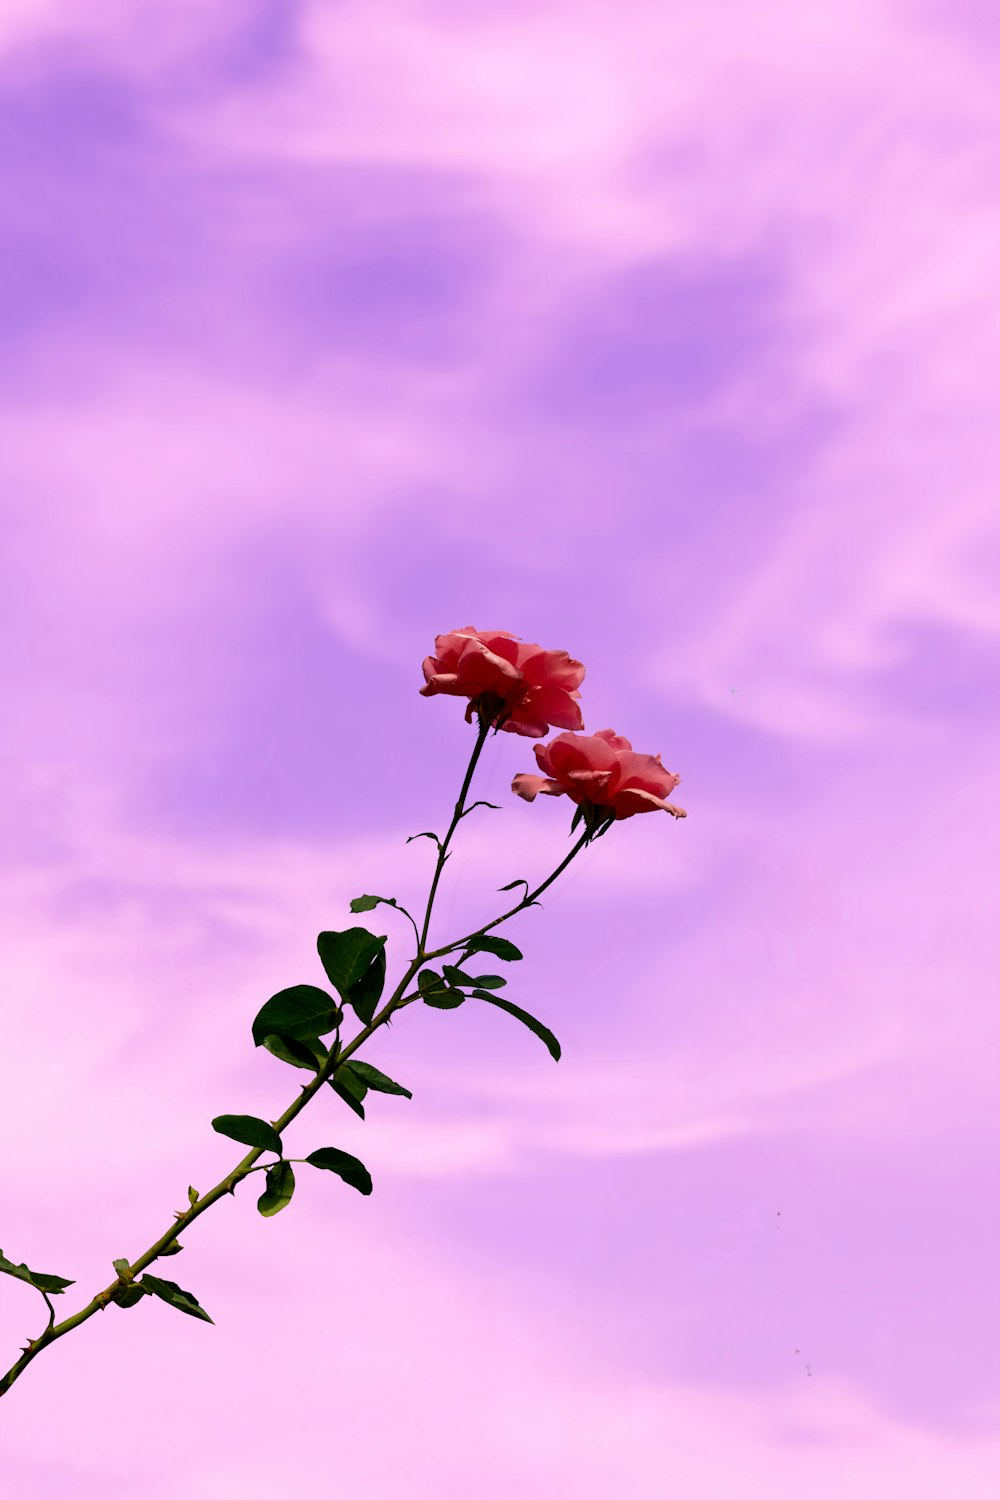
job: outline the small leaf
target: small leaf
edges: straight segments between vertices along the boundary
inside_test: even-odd
[[[317,948],[328,977],[346,1004],[350,1004],[365,1025],[370,1024],[384,985],[386,960],[385,955],[386,936],[375,936],[364,928],[356,927],[340,932],[328,931],[318,934]]]
[[[319,1070],[328,1055],[327,1049],[317,1037],[306,1042],[291,1037],[273,1033],[263,1038],[262,1044],[270,1053],[286,1063],[315,1072]]]
[[[372,1180],[368,1171],[357,1158],[336,1148],[326,1147],[313,1152],[304,1160],[315,1167],[335,1172],[346,1183],[366,1195],[372,1192]]]
[[[292,1166],[286,1161],[280,1161],[268,1169],[265,1175],[266,1186],[257,1204],[258,1210],[262,1216],[272,1216],[288,1205],[294,1192],[295,1180]]]
[[[359,1060],[354,1060],[344,1065],[350,1068],[367,1086],[372,1091],[403,1096],[407,1098],[412,1098],[412,1093],[406,1088],[393,1080],[369,1063]]]
[[[0,1273],[6,1273],[29,1284],[40,1291],[53,1295],[63,1293],[66,1287],[75,1284],[73,1280],[50,1274],[33,1272],[23,1262],[16,1265],[5,1257],[0,1249]]]
[[[198,1191],[189,1185],[188,1192],[189,1205],[194,1206],[199,1201],[199,1195]]]
[[[523,879],[516,879],[501,887],[497,890],[504,892],[514,889],[518,886],[523,885],[526,892],[530,889],[529,882]]]
[[[367,1091],[367,1086],[351,1072],[349,1064],[344,1064],[328,1081],[334,1091],[361,1119],[365,1119],[365,1111],[362,1102]]]
[[[113,1266],[119,1276],[127,1276],[130,1271],[130,1261],[126,1258],[120,1258],[113,1261]]]
[[[212,1126],[217,1132],[245,1145],[272,1150],[280,1154],[282,1149],[281,1137],[271,1124],[250,1115],[222,1115],[212,1120]]]
[[[583,806],[578,804],[570,826],[570,836],[573,833],[584,815],[584,810]]]
[[[488,934],[481,934],[476,936],[464,945],[466,952],[470,954],[477,952],[488,952],[504,961],[515,961],[523,958],[522,952],[509,940]]]
[[[483,806],[495,810],[501,810],[499,806],[490,802],[480,799],[475,802],[465,809],[461,815],[463,818],[473,811],[477,806]]]
[[[181,1252],[184,1247],[178,1240],[174,1239],[163,1249],[158,1252],[158,1256],[170,1256]]]
[[[498,989],[503,987],[507,984],[507,980],[501,976],[491,975],[481,975],[475,977],[468,981],[470,984],[483,989]]]
[[[424,1003],[432,1008],[453,1009],[463,1004],[466,998],[461,992],[454,990],[443,990],[439,992],[434,992],[423,996]]]
[[[144,1286],[156,1296],[178,1310],[211,1323],[214,1322],[200,1305],[194,1295],[185,1291],[175,1283],[150,1275],[147,1271],[139,1284]]]
[[[354,913],[360,913],[374,909],[380,904],[385,904],[400,909],[395,898],[388,898],[370,894],[366,894],[356,898],[352,899],[350,903],[350,910]]]
[[[417,977],[418,988],[425,1003],[435,1008],[449,1009],[455,1008],[463,1002],[465,997],[460,993],[448,987],[442,977],[435,970],[428,968],[421,971]]]
[[[313,985],[295,985],[280,991],[269,999],[258,1013],[253,1023],[253,1038],[256,1045],[261,1045],[266,1036],[274,1034],[303,1041],[316,1038],[334,1029],[338,1023],[338,1008],[329,994]]]
[[[405,841],[407,843],[423,837],[431,838],[441,849],[441,839],[434,833],[425,831],[408,837]]]
[[[140,1283],[134,1283],[120,1287],[112,1293],[111,1300],[120,1307],[127,1308],[133,1306],[145,1296],[150,1294],[148,1289]]]
[[[561,1054],[561,1048],[559,1042],[551,1031],[533,1016],[508,1000],[499,997],[486,991],[472,991],[475,997],[488,1002],[514,1016],[543,1041],[554,1060],[559,1061]]]
[[[471,985],[474,981],[460,969],[450,965],[443,965],[442,971],[445,981],[452,986],[458,986]]]

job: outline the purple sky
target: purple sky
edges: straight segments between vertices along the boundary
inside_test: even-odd
[[[1000,1491],[997,891],[1000,605],[997,18],[975,1],[761,0],[720,11],[692,0],[508,4],[359,0],[7,0],[0,15],[2,226],[0,941],[7,998],[1,1092],[5,1254],[76,1279],[59,1312],[73,1311],[237,1158],[208,1122],[218,1112],[280,1113],[296,1078],[250,1044],[251,1016],[283,984],[319,981],[315,932],[350,925],[347,901],[364,890],[420,900],[432,859],[405,835],[445,824],[471,741],[457,702],[419,697],[420,663],[438,633],[473,622],[579,656],[586,728],[612,727],[680,773],[688,821],[636,817],[601,840],[512,932],[527,956],[509,991],[559,1034],[562,1063],[498,1012],[410,1010],[364,1054],[414,1089],[414,1100],[374,1099],[362,1125],[330,1094],[288,1131],[296,1156],[328,1143],[362,1154],[377,1183],[368,1200],[303,1167],[291,1208],[262,1221],[249,1188],[205,1217],[163,1273],[194,1290],[215,1329],[151,1303],[103,1315],[39,1360],[0,1409],[5,1485],[23,1500],[577,1500],[995,1500]],[[510,776],[536,766],[527,740],[491,740],[477,792],[505,806],[469,817],[436,914],[441,939],[498,912],[497,885],[547,872],[565,852],[569,808],[510,797]],[[4,1367],[39,1324],[40,1299],[0,1277]],[[394,973],[409,955],[404,922],[385,916]]]

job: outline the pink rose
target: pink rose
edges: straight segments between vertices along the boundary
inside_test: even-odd
[[[604,811],[608,819],[619,820],[644,812],[664,810],[676,817],[687,816],[684,810],[664,800],[680,781],[679,776],[666,770],[659,757],[635,753],[627,739],[606,728],[590,736],[567,733],[559,735],[547,745],[534,747],[539,768],[545,775],[520,773],[513,778],[512,791],[531,802],[538,794],[567,795],[586,811],[588,807]]]
[[[470,701],[465,716],[468,723],[475,709],[483,722],[494,724],[500,729],[536,738],[546,735],[551,726],[567,729],[583,729],[578,690],[586,669],[564,651],[545,651],[537,645],[524,642],[504,631],[478,631],[472,626],[436,637],[435,656],[428,656],[423,663],[425,686],[419,690],[425,696],[444,694],[467,697]]]

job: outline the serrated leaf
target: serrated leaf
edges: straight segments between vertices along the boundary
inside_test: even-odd
[[[468,981],[471,985],[484,989],[498,989],[503,987],[507,984],[507,980],[501,976],[493,975],[481,975],[473,978]]]
[[[359,1060],[353,1060],[346,1065],[373,1091],[389,1094],[399,1095],[409,1098],[413,1097],[411,1091],[393,1080],[369,1063]]]
[[[272,1150],[280,1154],[282,1149],[281,1137],[272,1125],[258,1118],[247,1115],[222,1115],[212,1120],[212,1126],[219,1133],[248,1146]]]
[[[423,1000],[425,1004],[433,1008],[446,1009],[453,1009],[463,1004],[466,997],[461,992],[454,990],[444,990],[423,995]]]
[[[332,1171],[342,1178],[345,1183],[354,1187],[364,1195],[371,1194],[373,1186],[371,1176],[359,1159],[336,1148],[328,1147],[315,1150],[305,1159],[307,1163],[321,1169]]]
[[[523,959],[523,953],[509,940],[489,934],[481,934],[476,936],[464,945],[466,952],[470,954],[477,952],[488,952],[505,961],[514,961]]]
[[[377,936],[357,926],[341,932],[326,931],[318,935],[317,948],[326,973],[346,1005],[350,1004],[365,1025],[370,1024],[384,985],[386,963],[385,948],[386,936]]]
[[[133,1306],[151,1292],[140,1283],[133,1283],[119,1288],[112,1294],[111,1299],[118,1307],[127,1308]]]
[[[552,1032],[532,1015],[508,1000],[484,990],[475,990],[472,995],[505,1011],[516,1018],[543,1041],[554,1060],[559,1061],[561,1054],[561,1046]]]
[[[75,1284],[74,1280],[45,1273],[32,1272],[25,1263],[15,1264],[7,1259],[0,1249],[0,1273],[5,1273],[23,1281],[40,1291],[53,1295],[62,1293],[66,1287]]]
[[[443,965],[442,968],[443,977],[448,984],[454,986],[465,986],[470,985],[474,982],[464,971],[456,967],[449,965]]]
[[[200,1305],[194,1295],[184,1290],[171,1281],[153,1276],[147,1272],[143,1276],[140,1285],[144,1286],[156,1296],[179,1311],[211,1323],[214,1322]]]
[[[265,1175],[265,1189],[257,1203],[258,1210],[262,1216],[272,1216],[288,1205],[293,1195],[295,1184],[294,1174],[291,1165],[286,1161],[280,1161],[269,1168]]]
[[[334,1029],[338,1023],[338,1008],[328,993],[313,985],[295,985],[280,991],[270,998],[258,1013],[253,1023],[252,1034],[256,1046],[262,1045],[266,1036],[274,1034],[300,1041],[308,1041]]]
[[[317,1037],[307,1042],[278,1034],[271,1034],[264,1037],[262,1043],[265,1049],[280,1060],[295,1066],[317,1072],[328,1055],[327,1049]]]

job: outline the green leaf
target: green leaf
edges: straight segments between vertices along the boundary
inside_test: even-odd
[[[355,1157],[336,1148],[326,1147],[313,1152],[304,1160],[315,1167],[335,1172],[346,1183],[366,1195],[372,1193],[372,1179],[364,1165]]]
[[[315,1072],[321,1067],[328,1054],[326,1047],[316,1037],[307,1042],[278,1034],[271,1034],[264,1037],[262,1044],[270,1053],[286,1063]]]
[[[76,1283],[72,1280],[49,1274],[33,1272],[23,1263],[15,1264],[4,1257],[2,1250],[0,1250],[0,1273],[6,1273],[29,1284],[39,1291],[52,1295],[63,1293],[68,1286]]]
[[[481,934],[476,936],[463,946],[468,954],[477,952],[488,952],[504,961],[515,961],[523,958],[522,952],[512,943],[507,939],[496,937],[490,934]]]
[[[499,805],[481,799],[476,801],[462,812],[461,817],[463,818],[473,811],[477,806],[483,806],[495,810],[501,810]]]
[[[388,898],[370,894],[366,894],[356,898],[352,899],[350,903],[350,910],[355,914],[375,909],[379,904],[385,904],[401,910],[395,898]]]
[[[370,1024],[384,985],[386,961],[385,948],[386,936],[375,936],[366,929],[358,927],[339,932],[328,931],[318,934],[317,945],[320,958],[330,980],[346,1004],[350,1004],[365,1025]]]
[[[481,975],[473,978],[468,981],[470,984],[483,989],[498,989],[503,987],[507,984],[507,980],[501,976],[491,975]]]
[[[189,1185],[188,1192],[189,1205],[194,1206],[199,1201],[199,1195],[198,1191]]]
[[[270,998],[258,1013],[253,1023],[253,1038],[256,1046],[261,1045],[266,1037],[273,1034],[301,1041],[308,1041],[334,1029],[338,1023],[338,1008],[329,994],[313,985],[296,985],[282,990]]]
[[[412,1098],[412,1093],[406,1088],[393,1080],[369,1063],[359,1060],[353,1060],[344,1066],[350,1067],[355,1075],[359,1076],[362,1082],[366,1084],[368,1089],[378,1092],[403,1096],[407,1098]]]
[[[424,1003],[436,1008],[449,1009],[454,1008],[463,1003],[465,997],[459,992],[449,988],[442,977],[434,970],[429,968],[421,971],[416,978]]]
[[[441,848],[441,839],[434,833],[425,831],[409,837],[404,842],[410,842],[422,837],[426,837],[432,840]]]
[[[157,1253],[161,1257],[174,1255],[181,1252],[184,1247],[177,1239],[173,1239],[165,1248]]]
[[[457,990],[442,990],[423,995],[423,1000],[425,1004],[433,1008],[448,1009],[454,1009],[464,1003],[466,996]]]
[[[140,1283],[132,1283],[119,1288],[112,1294],[111,1299],[118,1307],[127,1308],[133,1306],[149,1294],[149,1290]]]
[[[294,1192],[295,1180],[292,1166],[286,1161],[280,1161],[269,1168],[265,1176],[266,1187],[257,1204],[258,1210],[262,1216],[272,1216],[288,1205]]]
[[[248,1146],[273,1150],[280,1154],[282,1149],[281,1137],[271,1125],[259,1118],[247,1115],[222,1115],[212,1120],[212,1126],[219,1133]]]
[[[456,987],[471,985],[473,982],[472,978],[459,968],[449,965],[442,965],[442,972],[445,980],[448,984]]]
[[[351,1071],[351,1063],[344,1063],[328,1081],[331,1087],[360,1118],[365,1119],[365,1113],[362,1102],[367,1092],[367,1085]]]
[[[511,1014],[542,1040],[555,1061],[559,1061],[561,1054],[561,1047],[553,1033],[537,1019],[510,1001],[485,991],[475,990],[473,995]]]
[[[140,1284],[169,1305],[184,1313],[211,1323],[214,1322],[200,1305],[194,1295],[184,1290],[171,1281],[153,1276],[146,1272]]]
[[[119,1276],[126,1275],[130,1270],[130,1261],[126,1258],[113,1259],[113,1266]]]

